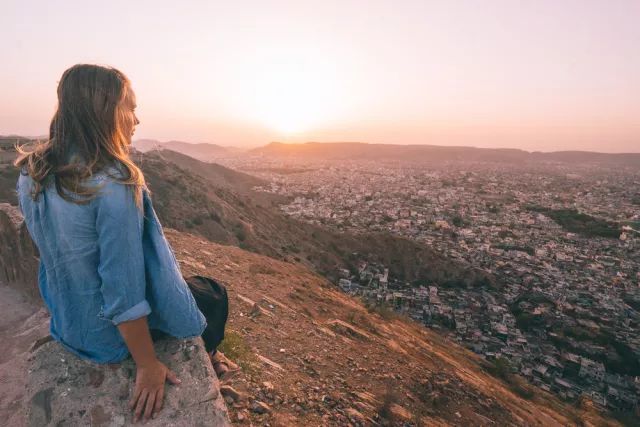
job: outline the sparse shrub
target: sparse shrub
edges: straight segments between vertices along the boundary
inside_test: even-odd
[[[249,272],[253,274],[258,274],[273,275],[277,274],[277,271],[265,264],[251,264],[249,267]]]
[[[227,357],[239,365],[245,373],[253,373],[257,364],[257,359],[255,354],[246,342],[241,334],[232,330],[226,330],[224,339],[218,347],[218,350],[222,351]]]
[[[498,357],[487,367],[487,371],[492,375],[496,377],[504,380],[508,380],[511,374],[512,370],[510,362],[507,359]]]
[[[522,398],[529,400],[533,398],[535,394],[531,386],[527,385],[524,379],[513,373],[513,369],[511,364],[508,359],[499,357],[490,363],[485,369],[493,376],[502,380],[510,389],[512,391]]]
[[[384,425],[394,424],[396,417],[391,407],[398,402],[399,398],[398,394],[395,388],[390,384],[386,389],[386,391],[383,397],[383,401],[377,411],[377,415]]]
[[[374,304],[367,304],[366,307],[369,313],[376,313],[385,320],[391,320],[397,318],[398,314],[394,312],[391,308],[384,304],[378,304],[372,303]]]
[[[246,233],[244,229],[245,228],[241,226],[236,228],[235,229],[234,234],[239,241],[242,242],[247,238]]]
[[[519,382],[515,383],[511,383],[511,390],[513,391],[519,396],[524,399],[531,400],[534,396],[535,394],[531,387],[523,384]]]
[[[350,323],[355,324],[356,316],[356,312],[352,310],[347,315],[347,321]]]

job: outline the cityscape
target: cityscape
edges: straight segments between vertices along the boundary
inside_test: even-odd
[[[476,266],[494,277],[496,282],[470,288],[454,281],[442,283],[406,283],[389,276],[389,267],[361,259],[357,271],[339,270],[339,288],[372,304],[382,304],[450,337],[474,352],[527,379],[531,383],[574,403],[585,395],[601,409],[626,410],[637,406],[640,389],[640,206],[640,172],[631,168],[616,168],[594,164],[581,165],[550,163],[518,165],[505,163],[449,162],[442,164],[414,164],[406,162],[276,160],[243,158],[226,160],[229,165],[267,180],[269,185],[255,189],[292,197],[292,202],[280,207],[288,215],[309,222],[351,232],[388,232],[423,242],[451,258]]]

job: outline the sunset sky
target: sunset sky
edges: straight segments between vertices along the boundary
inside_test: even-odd
[[[573,149],[614,152],[640,152],[640,0],[426,1],[199,1],[3,1],[0,13],[0,134],[45,135],[54,108],[56,83],[64,70],[77,62],[108,64],[123,70],[130,78],[137,94],[140,123],[136,137],[244,146],[263,145],[271,141],[357,141],[377,143],[467,145],[482,147],[508,147],[547,151]]]

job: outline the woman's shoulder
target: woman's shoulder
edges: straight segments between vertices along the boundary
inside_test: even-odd
[[[112,211],[114,213],[130,213],[134,211],[139,211],[137,200],[138,196],[136,192],[140,190],[134,185],[125,182],[127,177],[122,168],[115,166],[109,166],[93,174],[91,178],[91,185],[96,191],[92,204],[102,210]],[[143,194],[145,189],[143,188]]]
[[[121,179],[127,178],[122,168],[115,164],[110,164],[103,167],[97,171],[92,174],[87,180],[92,183],[98,184],[107,183],[119,183]]]
[[[114,193],[119,194],[129,193],[133,186],[124,182],[128,178],[122,167],[115,165],[110,165],[102,168],[90,176],[86,181],[86,185],[93,187],[96,191],[96,198],[105,197],[111,195]]]

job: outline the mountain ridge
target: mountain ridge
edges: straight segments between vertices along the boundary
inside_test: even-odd
[[[133,141],[132,147],[137,150],[143,152],[166,149],[171,150],[190,156],[199,160],[208,162],[220,157],[233,156],[240,150],[234,147],[226,147],[211,143],[192,143],[174,140],[163,142],[151,139],[140,139]]]
[[[551,152],[529,151],[513,148],[484,148],[464,146],[377,144],[354,142],[318,143],[320,142],[294,143],[271,142],[270,144],[250,150],[248,153],[255,156],[292,157],[322,160],[344,160],[348,159],[371,160],[441,161],[482,161],[505,162],[563,162],[570,163],[593,162],[635,166],[640,165],[640,153],[604,153],[585,151],[555,151]]]

